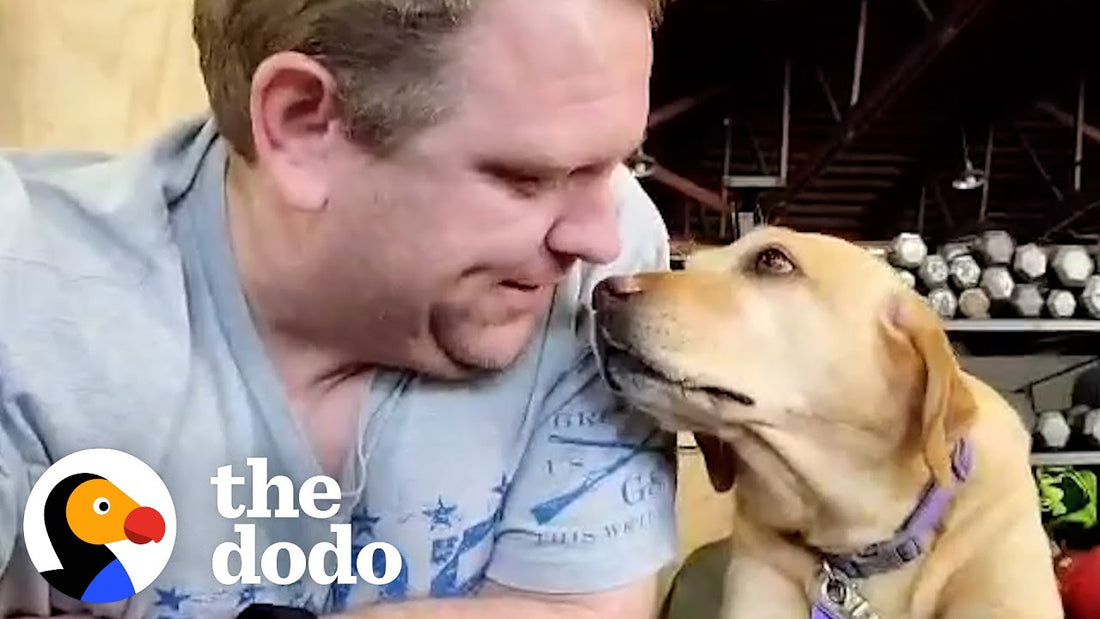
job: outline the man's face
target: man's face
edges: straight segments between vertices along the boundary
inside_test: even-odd
[[[447,375],[505,368],[521,353],[551,301],[555,287],[576,261],[607,262],[618,256],[619,248],[611,180],[619,163],[642,139],[647,119],[651,54],[649,16],[635,0],[495,0],[485,3],[455,43],[449,77],[458,89],[457,109],[442,122],[419,133],[384,158],[350,147],[330,162],[330,208],[336,217],[329,248],[342,258],[332,280],[347,290],[345,300],[371,312],[386,311],[403,331],[415,333],[409,356],[420,360],[421,369]],[[356,289],[370,289],[370,299],[356,297]]]

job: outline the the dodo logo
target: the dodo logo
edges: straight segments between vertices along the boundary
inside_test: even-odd
[[[57,592],[87,603],[109,603],[129,598],[150,585],[163,570],[172,552],[176,530],[174,506],[165,484],[149,466],[129,454],[109,449],[92,449],[74,453],[58,461],[45,471],[30,492],[24,516],[24,535],[29,555],[36,569]]]

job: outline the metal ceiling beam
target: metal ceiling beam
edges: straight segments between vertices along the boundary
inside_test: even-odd
[[[864,56],[867,22],[867,16],[868,0],[861,0],[859,25],[858,26],[856,47],[849,106],[854,108],[859,100],[864,61]]]
[[[1053,119],[1067,127],[1074,128],[1076,123],[1075,116],[1062,110],[1052,103],[1047,101],[1041,101],[1034,104],[1036,109],[1045,113]],[[1100,144],[1100,129],[1085,122],[1081,122],[1081,133],[1094,142]]]
[[[929,8],[924,0],[914,0],[917,6],[925,17],[927,21],[931,22],[934,20],[934,16],[932,12]]]
[[[744,127],[754,154],[757,160],[758,166],[762,175],[768,175],[769,172],[765,156],[760,146],[760,144],[750,120],[745,119]],[[724,174],[729,175],[729,166],[724,167]]]
[[[683,114],[703,103],[729,90],[728,85],[719,85],[696,94],[683,97],[670,102],[652,110],[649,116],[647,128],[651,129]]]
[[[948,229],[954,229],[956,225],[951,209],[946,200],[939,182],[935,178],[931,179],[932,197],[940,212]]]
[[[785,188],[768,201],[775,203],[778,211],[832,163],[836,156],[868,128],[896,98],[906,91],[931,65],[936,58],[956,41],[961,33],[991,4],[993,0],[958,0],[949,12],[943,15],[931,28],[921,41],[914,46],[889,70],[885,72],[886,77],[872,91],[861,97],[857,105],[850,109],[832,139],[817,150],[789,181]]]
[[[926,217],[927,185],[928,184],[922,183],[920,191],[917,218],[917,234],[922,237],[924,236]]]
[[[992,183],[992,159],[994,152],[994,138],[995,132],[994,125],[991,121],[988,131],[984,165],[984,183],[982,187],[982,192],[978,220],[983,223],[987,216],[990,187]]]
[[[699,185],[693,181],[671,171],[657,163],[653,168],[649,178],[665,185],[698,202],[708,208],[724,214],[729,212],[729,208],[722,199],[720,194]]]
[[[1074,167],[1074,191],[1079,193],[1081,191],[1083,156],[1083,130],[1085,122],[1085,114],[1086,96],[1085,92],[1086,84],[1086,79],[1083,72],[1080,77],[1078,96],[1077,114],[1075,120],[1075,144]]]
[[[1100,199],[1084,205],[1077,209],[1072,214],[1049,227],[1039,238],[1036,242],[1045,243],[1049,242],[1054,234],[1065,229],[1073,223],[1099,207],[1100,207]]]
[[[722,174],[724,179],[730,174],[732,153],[732,119],[727,115],[723,121],[725,132],[725,141],[724,145]],[[721,238],[725,238],[727,233],[727,229],[730,222],[728,217],[722,216],[720,223],[720,229],[719,233]],[[729,204],[729,192],[725,182],[721,183],[720,198],[723,204]],[[761,166],[764,167],[764,163],[761,158]],[[749,126],[750,134],[751,136],[751,126]],[[754,147],[756,146],[754,137]]]
[[[842,119],[837,102],[831,91],[831,88],[828,80],[821,65],[817,64],[815,68],[815,73],[819,84],[822,90],[829,107],[832,116],[835,122],[840,123]]]
[[[779,163],[779,175],[785,184],[789,173],[790,135],[791,101],[791,59],[789,55],[784,61],[784,68],[781,128],[781,137]]]
[[[1058,202],[1065,202],[1065,197],[1044,165],[1031,143],[1017,123],[1013,123],[1012,128],[1021,145],[1028,155],[1036,171],[1052,193]]]

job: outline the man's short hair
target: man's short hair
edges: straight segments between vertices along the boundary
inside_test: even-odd
[[[450,93],[443,76],[446,61],[445,45],[484,0],[195,0],[193,30],[211,106],[221,133],[240,154],[251,160],[254,155],[249,108],[251,78],[262,60],[279,51],[296,51],[313,57],[336,77],[341,114],[347,124],[351,139],[383,152],[411,133],[438,120],[450,107]],[[665,0],[635,0],[649,9],[652,24],[657,24]]]

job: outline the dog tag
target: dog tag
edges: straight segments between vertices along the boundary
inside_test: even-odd
[[[828,563],[824,563],[818,580],[817,600],[813,617],[827,617],[831,619],[879,619],[878,615],[871,609],[870,605],[857,588],[846,576],[833,570]]]

